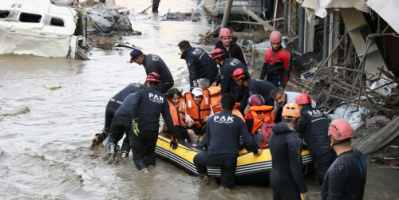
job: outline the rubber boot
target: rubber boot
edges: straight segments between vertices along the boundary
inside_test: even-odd
[[[114,158],[115,157],[117,153],[117,149],[115,144],[111,143],[108,143],[107,146],[107,156]]]
[[[107,133],[103,132],[104,133],[97,133],[93,139],[92,142],[91,148],[94,149],[100,144],[102,144],[102,143],[107,137]]]

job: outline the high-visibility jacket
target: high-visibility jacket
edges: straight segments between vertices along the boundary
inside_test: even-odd
[[[167,98],[166,98],[169,104],[170,113],[173,121],[174,126],[183,126],[183,127],[187,126],[185,122],[185,111],[186,107],[184,98],[180,98],[180,101],[178,107],[175,106],[172,101]]]
[[[187,110],[187,112],[193,120],[194,122],[194,126],[199,127],[201,127],[206,124],[202,122],[207,115],[208,117],[211,113],[211,108],[209,91],[204,89],[203,94],[203,98],[201,102],[200,107],[198,107],[193,98],[192,94],[189,92],[185,93],[185,99]]]
[[[219,113],[221,111],[221,107],[220,106],[219,101],[221,97],[220,90],[221,92],[221,87],[219,86],[212,86],[208,88],[208,89],[210,96],[210,101],[212,109],[215,114]]]
[[[273,106],[261,105],[263,106],[251,106],[248,111],[246,115],[251,114],[253,117],[254,122],[250,133],[251,134],[255,133],[258,128],[265,122],[274,122],[274,116],[271,111],[273,110]]]

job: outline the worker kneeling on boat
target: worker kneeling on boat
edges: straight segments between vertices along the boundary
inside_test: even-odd
[[[130,135],[130,139],[133,152],[133,159],[134,163],[138,169],[144,172],[147,172],[147,167],[151,165],[155,165],[155,149],[158,136],[159,121],[161,112],[167,126],[170,127],[172,136],[171,141],[171,145],[175,150],[178,146],[176,134],[177,132],[174,126],[169,110],[169,106],[167,101],[165,98],[157,88],[161,82],[158,73],[152,72],[147,76],[146,80],[147,88],[144,89],[137,92],[132,104],[132,130]]]
[[[230,189],[234,187],[234,180],[237,163],[239,140],[240,136],[242,136],[246,144],[246,149],[253,152],[256,155],[260,155],[263,151],[257,148],[255,142],[249,133],[245,123],[238,117],[232,114],[236,99],[234,95],[229,93],[227,93],[222,96],[221,103],[222,111],[218,114],[211,116],[208,120],[204,137],[196,147],[202,148],[205,147],[208,151],[197,154],[194,158],[194,164],[201,179],[204,184],[210,183],[207,174],[207,166],[220,167],[221,169],[221,183],[222,187]]]

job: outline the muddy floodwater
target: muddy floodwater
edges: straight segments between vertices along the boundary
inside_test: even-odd
[[[145,82],[145,72],[143,66],[128,63],[130,50],[125,47],[109,51],[93,49],[88,56],[92,60],[84,61],[60,58],[46,58],[23,55],[0,55],[0,199],[272,199],[272,190],[267,186],[237,186],[231,191],[219,190],[220,186],[214,181],[208,186],[200,186],[198,177],[190,175],[170,164],[158,159],[156,167],[150,167],[148,175],[138,171],[130,158],[119,159],[115,162],[110,162],[106,159],[104,146],[95,151],[89,149],[93,135],[103,129],[105,106],[112,96],[131,82]],[[130,18],[134,29],[143,33],[142,35],[123,37],[123,41],[137,46],[145,53],[157,54],[166,62],[175,79],[175,86],[182,89],[188,89],[188,73],[185,61],[180,59],[177,43],[184,39],[192,42],[195,47],[199,39],[198,34],[202,34],[211,29],[203,14],[199,22],[181,21],[163,21],[158,17],[168,12],[186,12],[195,6],[196,0],[161,0],[159,14],[154,14],[149,11],[145,14],[137,14],[150,5],[150,1],[126,0],[119,0],[118,3],[131,9]],[[375,166],[369,166],[365,199],[399,199],[399,173],[389,168],[379,168]],[[309,192],[305,194],[305,199],[320,199],[319,188],[315,176],[308,176],[306,180]],[[56,90],[46,89],[43,85],[48,82],[61,84],[61,88]],[[214,46],[201,46],[210,53]]]

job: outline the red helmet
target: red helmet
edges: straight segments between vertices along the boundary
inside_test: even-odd
[[[337,119],[333,121],[332,121],[329,127],[328,136],[332,136],[335,140],[343,140],[345,139],[354,137],[353,132],[352,134],[352,129],[349,123],[344,119]]]
[[[257,94],[255,94],[251,96],[248,100],[249,101],[247,101],[250,106],[258,106],[265,105],[265,103],[264,99],[261,95]]]
[[[246,73],[244,69],[240,68],[238,68],[233,72],[232,76],[233,80],[238,81],[236,80],[240,80],[240,79],[245,77]]]
[[[219,33],[219,37],[230,37],[231,35],[231,33],[229,29],[227,28],[222,28]]]
[[[225,54],[226,54],[224,50],[219,48],[215,49],[211,54],[213,60],[214,59],[218,58],[224,60]]]
[[[277,31],[273,31],[270,35],[270,42],[273,43],[281,43],[282,39],[282,35],[281,32]]]
[[[146,81],[149,82],[156,82],[160,83],[161,82],[159,74],[155,72],[151,72],[151,73],[147,75]]]
[[[295,103],[299,105],[309,104],[313,102],[312,101],[309,95],[307,94],[300,94],[300,95],[296,97]]]

